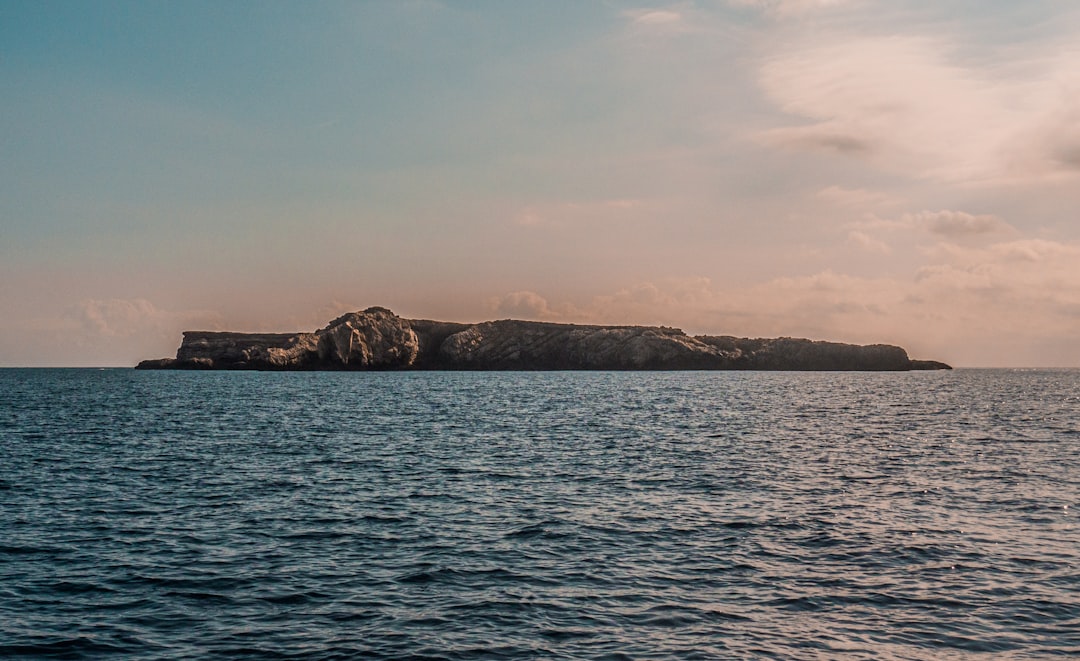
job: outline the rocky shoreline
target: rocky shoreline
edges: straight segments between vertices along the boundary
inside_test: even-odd
[[[176,357],[141,361],[137,369],[314,370],[824,370],[893,371],[952,368],[942,362],[910,359],[903,348],[880,344],[864,346],[789,338],[755,339],[720,336],[690,336],[675,328],[638,326],[600,326],[505,320],[473,324],[405,319],[382,307],[345,314],[314,333],[252,333],[186,331]]]

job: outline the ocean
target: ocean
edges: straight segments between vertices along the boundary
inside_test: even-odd
[[[0,656],[13,658],[268,659],[932,659],[1076,657],[1080,645],[1080,370],[967,370],[897,373],[689,372],[404,372],[352,373],[164,372],[121,369],[0,369]]]

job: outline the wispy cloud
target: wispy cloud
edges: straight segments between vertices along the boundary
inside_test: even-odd
[[[933,233],[948,237],[965,237],[1003,232],[1013,229],[999,217],[989,214],[975,215],[960,211],[943,210],[935,212],[925,211],[914,214],[906,214],[901,221],[916,227],[923,227]]]
[[[922,343],[924,354],[965,362],[991,362],[1005,343],[1043,347],[1079,332],[1075,293],[1080,192],[1080,8],[1061,0],[987,4],[845,0],[667,0],[650,3],[568,3],[557,17],[528,3],[452,3],[412,0],[326,8],[292,7],[253,20],[240,12],[200,22],[194,34],[167,2],[129,19],[160,36],[147,52],[79,20],[74,7],[43,10],[27,2],[0,29],[22,34],[25,17],[56,34],[54,50],[33,39],[11,40],[17,90],[0,101],[4,128],[18,139],[3,168],[0,219],[0,364],[30,360],[29,346],[50,361],[82,360],[81,342],[122,363],[174,351],[180,329],[211,325],[244,331],[315,329],[344,310],[383,304],[406,316],[470,320],[487,316],[680,325],[689,330]],[[278,77],[244,81],[250,53],[268,53]],[[210,42],[226,34],[228,49],[176,59],[193,37]],[[1080,364],[1067,345],[1058,364]],[[146,57],[139,72],[119,64]],[[223,310],[220,318],[187,308]]]
[[[904,203],[904,198],[896,194],[883,191],[870,190],[862,188],[849,188],[833,185],[820,190],[815,194],[816,198],[838,207],[843,207],[858,210],[864,212],[869,212],[879,209],[891,207]]]
[[[954,55],[954,45],[938,37],[901,35],[869,38],[840,34],[829,40],[795,45],[775,55],[760,70],[760,84],[766,93],[782,110],[802,121],[763,132],[762,138],[767,144],[796,149],[834,152],[866,161],[884,170],[913,177],[951,183],[994,183],[1027,181],[1080,172],[1080,131],[1075,120],[1080,111],[1080,51],[1030,59],[1023,73],[979,65]]]
[[[626,198],[576,202],[563,202],[532,205],[523,208],[514,213],[513,222],[518,225],[532,227],[549,226],[565,227],[610,222],[616,222],[639,215],[647,203],[642,200]]]
[[[862,231],[854,230],[849,232],[848,237],[848,242],[853,245],[862,250],[873,253],[888,254],[892,252],[891,248],[883,241],[874,238]]]
[[[951,210],[925,211],[905,213],[895,218],[882,217],[872,213],[866,214],[860,219],[848,224],[853,233],[865,237],[864,244],[879,240],[882,235],[901,233],[910,237],[931,236],[942,241],[970,243],[974,241],[985,244],[994,241],[1001,241],[1007,238],[1019,239],[1021,235],[1017,229],[998,216],[991,214],[974,214],[963,211]]]
[[[84,298],[47,314],[0,319],[0,361],[15,365],[66,366],[87,366],[132,365],[138,360],[172,355],[179,344],[182,330],[221,328],[223,316],[210,310],[167,310],[143,298]]]
[[[802,15],[817,11],[839,8],[846,5],[855,5],[860,0],[729,0],[730,4],[735,6],[752,7],[762,10],[772,15],[783,18]]]
[[[904,346],[916,355],[953,361],[963,365],[1027,365],[1080,364],[1080,350],[1073,340],[1080,317],[1080,244],[1036,239],[1018,239],[977,247],[941,243],[928,253],[932,262],[903,276],[859,276],[828,269],[806,275],[774,278],[744,287],[733,287],[701,277],[638,282],[610,294],[598,295],[583,305],[555,303],[526,291],[508,295],[499,311],[527,313],[527,318],[599,323],[674,324],[691,332],[758,336],[793,335],[858,342],[892,342]],[[851,240],[871,250],[889,250],[871,237],[852,232]]]
[[[648,25],[652,26],[663,25],[673,25],[683,22],[683,16],[680,12],[667,9],[640,9],[638,10],[628,10],[623,14],[634,23],[640,25]]]
[[[139,335],[175,333],[185,325],[195,323],[213,327],[220,323],[220,314],[204,310],[171,311],[158,308],[148,300],[140,299],[84,299],[66,310],[66,317],[77,322],[86,337],[123,338]]]

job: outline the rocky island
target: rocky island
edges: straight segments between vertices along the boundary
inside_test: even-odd
[[[374,307],[346,314],[313,333],[253,333],[186,331],[175,358],[141,361],[137,369],[315,370],[816,370],[900,371],[922,369],[952,369],[944,363],[910,359],[903,348],[880,344],[862,346],[793,338],[753,339],[724,336],[689,336],[677,328],[638,326],[605,326],[505,320],[475,324],[405,319],[384,308]]]

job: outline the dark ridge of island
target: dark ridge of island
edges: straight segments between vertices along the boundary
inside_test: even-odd
[[[175,358],[141,361],[136,369],[313,370],[731,370],[884,371],[952,369],[938,361],[912,360],[901,347],[879,344],[863,346],[793,338],[753,339],[724,336],[689,336],[681,330],[667,327],[584,325],[508,320],[472,324],[403,319],[385,308],[372,307],[360,312],[347,313],[312,333],[253,333],[186,331]]]

